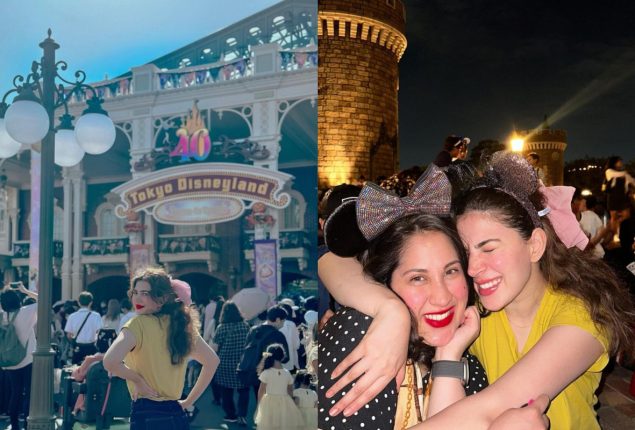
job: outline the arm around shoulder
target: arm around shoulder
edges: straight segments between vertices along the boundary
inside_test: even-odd
[[[354,308],[370,316],[375,317],[385,302],[401,302],[391,290],[380,284],[374,282],[364,275],[362,267],[359,261],[353,258],[343,258],[332,253],[328,253],[318,260],[318,270],[320,278],[328,290],[340,304]]]

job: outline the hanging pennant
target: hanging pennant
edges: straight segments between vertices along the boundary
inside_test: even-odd
[[[201,70],[203,71],[197,71],[195,74],[195,79],[197,84],[201,84],[204,83],[207,75],[207,71],[205,70]]]
[[[307,59],[307,53],[305,52],[296,52],[295,55],[295,61],[298,66],[298,68],[302,68],[304,65]]]
[[[236,63],[235,62],[235,67],[238,72],[241,75],[239,76],[243,76],[245,71],[245,61],[243,60],[241,60]]]
[[[223,66],[222,71],[224,80],[229,80],[231,77],[231,75],[234,70],[234,66],[233,64],[230,64]]]
[[[218,79],[219,74],[221,69],[221,67],[215,67],[210,69],[209,68],[209,72],[213,82],[216,82]]]

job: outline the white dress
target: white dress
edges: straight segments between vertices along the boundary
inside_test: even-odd
[[[318,417],[317,407],[316,406],[318,399],[317,393],[315,391],[308,389],[300,388],[293,391],[293,397],[297,399],[298,406],[304,418],[304,430],[313,430],[317,429]]]
[[[259,378],[262,383],[266,384],[266,392],[258,405],[254,420],[258,430],[299,430],[303,428],[304,422],[302,414],[292,399],[287,390],[288,386],[293,384],[293,379],[290,373],[284,368],[270,368],[265,370],[260,374]]]

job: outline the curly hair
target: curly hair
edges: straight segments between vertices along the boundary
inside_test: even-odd
[[[546,249],[539,263],[540,270],[554,290],[568,294],[582,300],[596,326],[609,340],[609,353],[614,354],[621,352],[632,354],[635,346],[632,340],[632,329],[635,325],[635,314],[630,294],[613,270],[606,263],[587,252],[582,251],[575,247],[569,249],[561,242],[548,218],[542,217],[541,221],[547,237]],[[485,187],[474,189],[458,199],[455,208],[457,218],[468,212],[477,211],[486,212],[508,227],[517,231],[523,239],[528,240],[535,227],[531,217],[527,211],[518,201],[508,194],[500,190]],[[545,199],[540,191],[536,191],[528,198],[535,208],[543,209],[546,205]]]
[[[357,257],[362,263],[364,272],[377,282],[391,288],[392,274],[398,266],[407,240],[416,234],[427,232],[439,232],[445,235],[450,241],[459,258],[460,264],[465,278],[468,291],[468,304],[476,304],[476,298],[471,279],[467,275],[467,255],[454,225],[451,220],[437,217],[437,216],[419,213],[404,216],[393,223],[383,232],[370,242],[368,249]],[[411,328],[408,351],[408,358],[417,362],[421,362],[430,367],[435,350],[433,346],[427,345],[418,332],[418,322],[411,311]],[[481,305],[477,303],[480,313],[484,312]]]
[[[183,302],[179,301],[171,286],[171,277],[161,268],[148,267],[135,275],[131,282],[131,286],[128,294],[130,298],[137,283],[141,281],[147,282],[150,286],[150,296],[158,303],[163,304],[154,315],[159,319],[163,314],[169,317],[167,345],[171,358],[171,363],[175,365],[183,363],[192,350],[197,332],[195,328],[199,326],[199,318],[198,313],[193,306],[186,306]]]

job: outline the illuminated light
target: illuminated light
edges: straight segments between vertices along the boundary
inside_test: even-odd
[[[522,152],[524,145],[524,139],[517,137],[511,139],[511,150],[515,152]]]
[[[204,54],[209,54],[211,51],[211,49],[209,48],[205,48],[203,51]]]
[[[581,192],[581,195],[584,196],[591,196],[592,194],[591,190],[587,189],[583,189]]]

